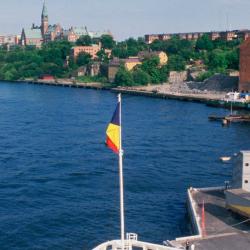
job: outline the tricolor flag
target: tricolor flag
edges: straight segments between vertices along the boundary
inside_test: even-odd
[[[121,105],[120,101],[119,101],[110,123],[106,131],[106,136],[107,134],[106,141],[106,145],[110,148],[116,153],[118,154],[120,149],[120,125],[121,127],[120,120],[120,105]]]

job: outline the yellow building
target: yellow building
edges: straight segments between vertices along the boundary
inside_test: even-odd
[[[140,59],[137,57],[130,57],[124,60],[124,64],[125,68],[129,71],[133,70],[135,66],[140,65],[141,63]]]
[[[108,70],[108,78],[110,82],[113,82],[115,78],[116,74],[118,71],[120,66],[123,65],[124,65],[127,70],[130,71],[134,69],[135,67],[136,66],[141,64],[141,62],[139,58],[137,57],[130,57],[126,59],[123,59],[115,58],[109,63]]]
[[[168,61],[168,57],[166,53],[162,51],[142,51],[138,53],[138,56],[140,60],[143,60],[151,57],[156,56],[159,58],[160,62],[160,66],[162,66],[166,65]]]

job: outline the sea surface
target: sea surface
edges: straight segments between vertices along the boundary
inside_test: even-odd
[[[105,91],[10,83],[0,83],[0,250],[25,249],[49,249],[53,250],[80,249],[88,250],[105,241],[119,238],[119,185],[117,156],[105,146],[105,131],[116,105],[116,94]],[[227,128],[223,128],[220,123],[208,122],[208,114],[226,114],[226,110],[207,107],[203,104],[123,95],[123,124],[124,166],[126,231],[138,233],[140,240],[161,243],[165,240],[190,234],[190,227],[187,219],[185,203],[186,199],[186,188],[191,187],[205,187],[223,185],[225,180],[230,180],[232,169],[231,164],[222,164],[219,160],[220,156],[230,155],[244,149],[250,149],[250,126],[246,124],[234,124]]]

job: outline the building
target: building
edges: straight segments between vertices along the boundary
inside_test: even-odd
[[[119,69],[120,66],[123,65],[129,71],[133,70],[135,67],[141,64],[141,59],[140,61],[139,57],[130,57],[126,59],[123,59],[115,58],[111,61],[110,62],[108,66],[108,78],[110,82],[113,82],[115,79],[116,74]]]
[[[70,30],[62,30],[61,37],[61,39],[66,40],[70,42],[75,42],[77,39],[77,37],[72,28],[68,29]]]
[[[44,1],[41,17],[41,31],[43,38],[48,31],[49,25],[49,20],[47,8],[45,2],[46,1]]]
[[[206,34],[210,37],[211,40],[221,39],[226,41],[230,41],[234,39],[238,39],[239,38],[245,40],[250,36],[250,30],[234,30],[232,31],[223,31],[217,32],[213,31],[209,32],[196,32],[180,33],[176,33],[156,34],[147,34],[145,35],[145,39],[146,43],[150,44],[156,40],[158,40],[165,41],[170,39],[174,36],[176,36],[180,38],[180,39],[189,40],[196,40],[202,36]]]
[[[215,40],[220,38],[220,33],[218,32],[210,32],[209,34],[209,38],[214,41]]]
[[[226,199],[226,206],[233,211],[247,217],[250,217],[250,151],[242,151],[236,156],[235,161],[235,163],[233,171],[233,177],[232,182],[229,189],[225,191]]]
[[[250,92],[250,38],[248,38],[240,47],[240,67],[239,86],[239,91],[242,92]]]
[[[111,61],[110,62],[108,68],[108,79],[110,82],[114,82],[116,74],[121,64],[121,61],[117,58],[115,58]]]
[[[62,30],[63,30],[60,24],[57,24],[53,25],[49,25],[47,31],[43,36],[43,42],[46,43],[57,40],[60,40],[61,38]]]
[[[86,26],[78,27],[72,27],[69,29],[65,29],[59,24],[49,25],[49,17],[47,7],[44,0],[43,7],[41,17],[41,25],[37,26],[33,24],[31,29],[22,28],[22,32],[20,44],[24,46],[29,45],[35,45],[36,47],[40,47],[42,43],[46,43],[57,40],[66,40],[70,42],[76,42],[80,36],[88,35],[94,39],[99,39],[103,35],[113,35],[108,31],[99,32],[93,31],[88,31]],[[39,42],[41,33],[41,42]]]
[[[92,59],[96,59],[98,57],[97,54],[101,49],[101,44],[95,45],[97,44],[92,44],[94,45],[86,46],[74,46],[71,51],[71,54],[74,59],[76,59],[80,53],[86,53],[91,55]]]
[[[142,64],[140,59],[137,57],[129,57],[129,58],[121,60],[122,63],[124,63],[125,68],[129,71],[133,70],[136,66]]]
[[[40,48],[42,44],[43,40],[42,34],[40,28],[33,27],[29,29],[23,29],[21,35],[20,44],[23,46],[34,46],[38,48]]]
[[[7,45],[14,46],[19,44],[20,36],[14,35],[3,35],[1,36],[0,37],[0,46],[3,45]]]
[[[160,62],[160,66],[162,66],[166,65],[168,61],[168,57],[166,53],[162,51],[142,51],[138,53],[138,56],[141,61],[148,58],[155,56],[159,58]]]
[[[99,41],[102,35],[108,35],[112,36],[111,32],[109,31],[101,31],[103,32],[97,31],[88,31],[87,27],[85,26],[83,27],[72,27],[68,30],[63,30],[62,33],[62,38],[71,42],[76,42],[81,36],[85,36],[87,35],[91,37],[91,38],[97,42]]]
[[[220,34],[220,38],[223,40],[227,41],[231,41],[238,38],[237,32],[235,31],[224,31],[226,32],[221,32]]]
[[[149,35],[145,35],[145,39],[146,43],[150,44],[154,42],[156,40],[169,40],[171,38],[171,34],[147,34]],[[168,39],[163,39],[166,38]]]

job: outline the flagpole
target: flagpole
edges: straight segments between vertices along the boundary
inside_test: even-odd
[[[121,236],[122,250],[124,250],[124,241],[125,231],[124,226],[125,228],[124,217],[124,198],[123,179],[123,158],[122,139],[122,133],[121,114],[121,95],[119,92],[118,96],[119,108],[119,119],[120,128],[119,130],[120,136],[119,159],[119,170],[120,188],[120,218]]]

